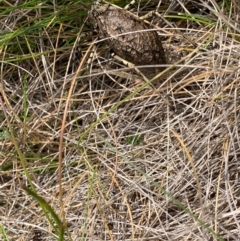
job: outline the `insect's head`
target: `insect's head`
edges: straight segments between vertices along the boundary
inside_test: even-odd
[[[104,13],[110,6],[110,4],[105,4],[107,3],[101,4],[104,2],[100,0],[96,0],[98,1],[95,1],[93,5],[91,6],[90,15],[91,15],[95,18],[96,18],[100,15]]]

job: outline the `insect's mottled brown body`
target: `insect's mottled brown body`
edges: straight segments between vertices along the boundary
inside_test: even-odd
[[[151,27],[148,26],[145,22],[140,20],[133,14],[127,10],[115,7],[109,4],[97,5],[95,3],[92,7],[90,14],[95,20],[100,33],[100,38],[106,38],[111,48],[117,55],[126,60],[136,65],[151,65],[164,64],[166,63],[165,56],[160,37],[156,31],[151,31]],[[146,75],[146,71],[155,74],[154,68],[145,68],[144,72]],[[152,76],[148,74],[147,76]]]

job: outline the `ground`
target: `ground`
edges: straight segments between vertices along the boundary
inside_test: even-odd
[[[133,67],[125,66],[111,56],[112,50],[104,39],[98,39],[88,18],[86,9],[78,2],[59,1],[57,5],[36,0],[13,3],[5,1],[1,3],[0,23],[2,35],[0,39],[1,74],[0,99],[0,156],[0,240],[75,240],[113,240],[117,241],[134,240],[156,241],[165,240],[240,240],[239,213],[240,202],[239,165],[240,148],[239,131],[239,37],[240,29],[238,15],[240,8],[238,1],[155,1],[142,1],[133,6],[132,11],[140,16],[156,9],[160,15],[147,20],[158,28],[168,62],[163,70],[158,72],[154,78],[146,80]],[[87,64],[93,45],[98,46],[91,62]],[[125,3],[116,1],[117,6],[124,7]],[[94,37],[85,33],[94,32]]]

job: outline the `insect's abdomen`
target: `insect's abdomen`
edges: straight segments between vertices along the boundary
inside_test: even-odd
[[[166,63],[165,56],[160,37],[156,31],[146,31],[149,29],[145,24],[145,23],[136,19],[127,11],[123,9],[118,9],[109,5],[105,10],[96,16],[98,20],[98,25],[100,33],[102,38],[108,38],[108,42],[113,51],[118,55],[124,59],[133,63],[136,65],[149,65],[164,64]]]

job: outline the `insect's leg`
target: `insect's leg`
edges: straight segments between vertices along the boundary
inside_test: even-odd
[[[140,20],[145,20],[149,18],[153,18],[151,17],[156,16],[160,17],[160,14],[154,10],[152,11],[151,11],[148,13],[138,18],[142,19]]]
[[[135,65],[130,62],[127,61],[117,55],[114,54],[116,53],[112,53],[111,56],[118,61],[124,65],[130,68],[134,68],[135,70]]]
[[[149,85],[147,87],[152,90],[156,88],[150,83],[149,84],[149,79],[137,68],[136,69],[135,65],[130,62],[127,61],[116,55],[113,55],[114,58],[130,68],[134,68],[136,72],[142,76],[144,80],[145,81],[141,81],[144,82],[142,83],[147,82]],[[168,105],[173,111],[174,109],[174,107],[173,106],[166,97],[159,93],[159,94],[167,106]]]
[[[136,68],[134,64],[130,62],[125,60],[117,55],[116,56],[113,52],[112,57],[123,64],[131,69],[134,69],[137,73],[143,77],[146,82],[147,80],[147,79],[143,74],[138,68]],[[154,88],[150,83],[148,87],[148,88],[152,89]]]
[[[96,58],[96,53],[97,47],[95,44],[92,49],[88,59],[87,62],[87,69],[89,69],[91,64],[93,63],[95,56]]]

